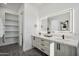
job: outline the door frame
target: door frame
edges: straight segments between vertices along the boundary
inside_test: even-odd
[[[24,19],[23,14],[24,16],[24,11],[21,11],[19,15],[19,45],[23,50],[23,40],[24,42],[23,38],[24,34],[23,36],[24,31],[23,33],[24,26],[23,25]],[[22,18],[23,18],[23,19],[22,20]],[[21,21],[22,21],[22,22],[21,23]]]

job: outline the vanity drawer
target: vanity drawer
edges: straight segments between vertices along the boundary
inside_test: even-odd
[[[50,54],[50,50],[47,50],[43,48],[40,48],[40,50],[48,55]]]
[[[50,53],[50,45],[42,43],[39,45],[41,51],[47,54],[48,56]]]
[[[45,50],[50,50],[50,46],[41,46],[41,48],[43,48]]]
[[[36,42],[39,43],[41,42],[41,39],[37,37],[35,37]]]
[[[46,46],[49,46],[50,44],[50,42],[43,41],[45,42],[42,42],[40,43]]]
[[[45,39],[41,39],[41,43],[46,44],[44,45],[49,45],[51,43],[49,41]]]
[[[50,54],[50,42],[44,39],[43,39],[36,37],[32,40],[32,42],[33,46],[37,48],[48,55]]]
[[[41,41],[40,38],[36,37],[35,38],[36,42],[40,42]]]
[[[50,45],[45,43],[40,43],[40,47],[47,49],[49,49]]]

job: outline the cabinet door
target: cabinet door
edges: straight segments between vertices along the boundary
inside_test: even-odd
[[[54,44],[54,52],[55,56],[60,56],[61,55],[61,51],[59,50],[61,50],[60,45],[61,44],[55,43]]]
[[[62,44],[62,47],[64,51],[62,54],[62,55],[67,56],[74,56],[78,53],[76,53],[76,48],[71,46]]]
[[[75,56],[76,54],[76,48],[71,46],[66,45],[57,43],[53,44],[55,45],[55,56]]]

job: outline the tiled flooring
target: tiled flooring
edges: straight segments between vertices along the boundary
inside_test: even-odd
[[[0,47],[0,56],[46,56],[46,54],[45,54],[38,50],[39,49],[34,48],[28,51],[24,52],[22,50],[19,46],[18,44],[11,44],[13,45],[9,45]]]

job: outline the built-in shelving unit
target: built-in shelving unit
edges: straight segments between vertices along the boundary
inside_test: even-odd
[[[18,22],[18,15],[12,14],[6,12],[5,15],[5,25],[4,23],[5,27],[5,42],[7,42],[11,44],[12,43],[16,43],[18,41],[19,33],[18,25],[19,27]]]

